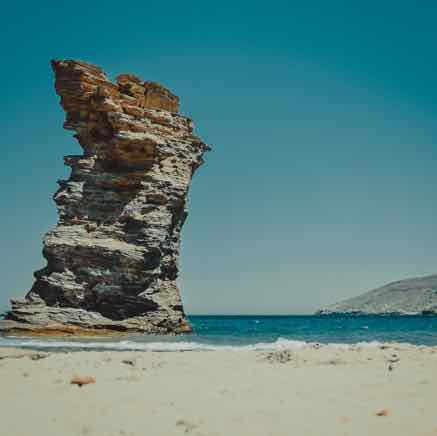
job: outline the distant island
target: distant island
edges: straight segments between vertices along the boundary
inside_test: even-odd
[[[340,314],[367,315],[437,315],[437,274],[428,276],[407,279],[393,282],[355,297],[334,304],[321,309],[315,313],[323,315]]]

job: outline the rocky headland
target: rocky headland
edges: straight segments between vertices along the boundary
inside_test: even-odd
[[[187,195],[192,175],[203,162],[202,156],[209,148],[193,131],[193,121],[179,114],[179,98],[158,83],[143,81],[134,75],[122,74],[113,83],[100,68],[84,62],[72,60],[54,60],[52,65],[56,80],[55,87],[66,116],[64,129],[73,130],[84,154],[64,157],[65,164],[71,168],[70,179],[58,181],[59,189],[54,196],[59,215],[57,227],[45,234],[43,252],[48,266],[34,273],[36,281],[23,300],[13,300],[11,309],[0,324],[0,330],[15,333],[51,335],[112,334],[134,332],[165,334],[192,331],[183,311],[180,294],[176,283],[181,229],[187,216]]]
[[[437,275],[431,275],[425,277],[411,278],[390,283],[386,285],[370,291],[358,296],[332,305],[322,309],[317,312],[319,314],[340,314],[363,315],[408,315],[437,314]]]

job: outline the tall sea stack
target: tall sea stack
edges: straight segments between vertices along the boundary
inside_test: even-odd
[[[193,125],[190,119],[179,114],[179,99],[160,84],[142,80],[130,74],[122,74],[116,78],[116,83],[111,82],[100,68],[84,62],[72,60],[54,60],[52,64],[56,80],[55,87],[66,116],[64,128],[73,131],[83,151],[83,155],[65,156],[65,164],[71,168],[70,179],[59,181],[59,190],[53,195],[59,211],[59,223],[44,238],[43,254],[48,266],[34,273],[36,280],[24,300],[13,300],[11,309],[1,323],[0,330],[17,333],[50,334],[97,334],[123,332],[141,332],[159,334],[190,332],[191,328],[185,317],[177,284],[181,229],[187,216],[187,195],[193,173],[203,163],[202,156],[209,148],[200,138],[193,134]]]

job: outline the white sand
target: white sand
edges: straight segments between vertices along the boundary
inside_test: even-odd
[[[437,435],[437,347],[431,348],[400,345],[387,348],[338,349],[323,347],[319,349],[309,348],[288,352],[265,353],[244,351],[186,352],[159,353],[153,352],[91,352],[55,353],[38,360],[32,360],[33,352],[0,348],[0,434],[5,436],[130,435],[153,436],[168,435],[291,436],[343,436]],[[75,375],[96,377],[96,384],[79,387],[69,384]],[[399,359],[392,371],[388,371],[389,361]],[[388,416],[376,416],[377,412],[385,409]],[[132,365],[122,360],[133,360]]]

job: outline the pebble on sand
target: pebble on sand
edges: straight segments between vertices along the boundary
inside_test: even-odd
[[[388,416],[390,412],[389,411],[388,409],[383,409],[381,410],[377,412],[376,411],[376,416],[384,417]]]
[[[82,377],[76,376],[71,379],[70,384],[73,384],[81,387],[84,385],[97,383],[95,377],[90,376],[86,376]]]

